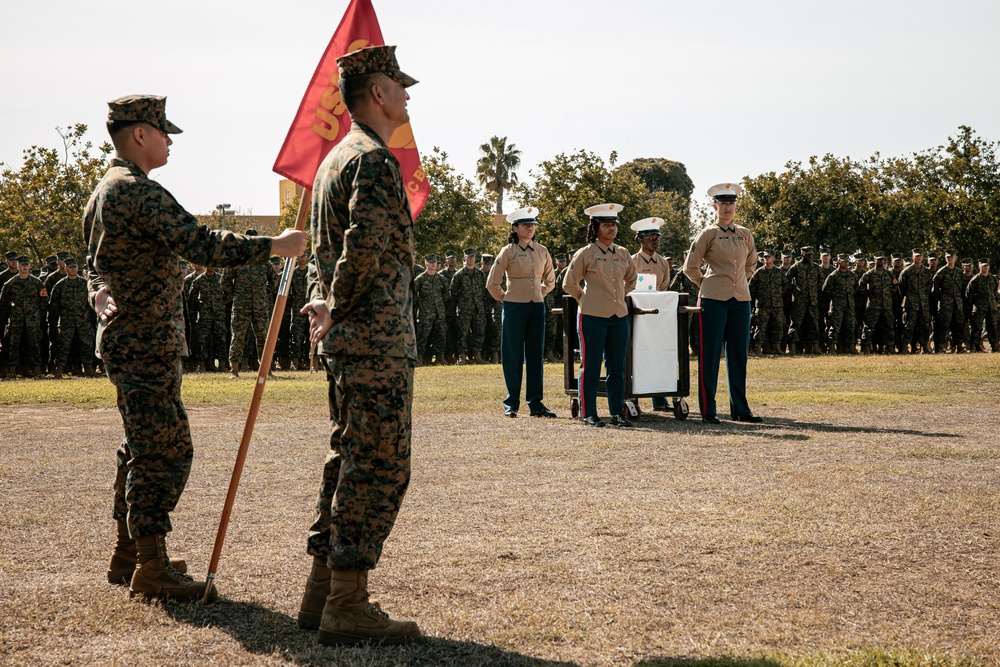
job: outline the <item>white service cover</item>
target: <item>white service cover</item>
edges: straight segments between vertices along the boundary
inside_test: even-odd
[[[677,323],[679,294],[675,292],[653,292],[636,290],[630,293],[634,307],[644,309],[658,309],[659,313],[633,316],[633,329],[631,333],[632,359],[632,393],[638,394],[674,393],[678,390],[679,361],[678,356]]]

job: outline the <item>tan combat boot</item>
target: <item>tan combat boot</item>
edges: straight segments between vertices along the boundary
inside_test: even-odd
[[[319,643],[326,645],[383,644],[400,644],[420,639],[421,634],[417,624],[411,621],[393,621],[375,604],[369,602],[367,590],[367,570],[331,570],[331,588],[324,607],[317,637]]]
[[[140,594],[155,597],[189,600],[199,600],[203,598],[207,584],[203,581],[197,581],[171,567],[165,547],[165,533],[138,537],[134,540],[137,548],[137,565],[130,584],[130,597]],[[213,587],[208,601],[217,599],[217,590]]]
[[[119,585],[129,585],[136,567],[137,557],[137,550],[135,542],[130,536],[126,521],[117,521],[117,541],[108,565],[107,578],[109,583]],[[183,575],[188,571],[185,559],[171,559],[169,565]]]
[[[310,630],[319,629],[327,598],[331,591],[331,571],[327,565],[326,558],[314,557],[311,571],[307,581],[305,590],[298,615],[297,623],[300,628]]]
[[[230,378],[233,379],[238,379],[239,377],[240,362],[236,361],[231,363],[231,367]]]
[[[482,357],[480,351],[474,352],[472,363],[477,364],[485,364],[486,362]]]
[[[62,379],[62,375],[61,368],[59,364],[56,364],[53,369],[53,375],[54,379]]]
[[[456,365],[466,365],[470,363],[468,358],[465,353],[459,353],[458,358]]]

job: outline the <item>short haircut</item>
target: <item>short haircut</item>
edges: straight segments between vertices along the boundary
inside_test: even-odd
[[[108,131],[113,143],[117,148],[125,132],[135,126],[141,124],[141,121],[127,121],[121,120],[115,121],[109,120],[106,124]]]
[[[361,109],[367,98],[370,93],[371,86],[378,83],[378,79],[379,73],[373,72],[339,79],[339,86],[341,91],[341,95],[344,103],[352,114]]]

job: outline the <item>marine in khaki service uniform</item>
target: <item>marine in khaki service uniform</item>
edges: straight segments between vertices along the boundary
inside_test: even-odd
[[[545,340],[546,315],[545,298],[554,288],[555,274],[551,256],[547,249],[533,240],[537,224],[538,208],[528,207],[513,212],[506,217],[510,227],[506,245],[499,252],[487,278],[486,287],[493,299],[502,302],[501,360],[507,394],[503,402],[503,410],[506,417],[517,417],[520,404],[522,375],[525,379],[525,399],[532,417],[556,417],[543,403],[543,356]],[[506,288],[501,284],[506,277]]]
[[[564,291],[579,302],[578,328],[581,361],[578,382],[581,417],[588,426],[603,427],[607,425],[597,414],[596,399],[602,359],[606,369],[606,389],[611,426],[631,428],[632,424],[624,415],[625,387],[625,365],[629,334],[628,308],[625,296],[635,288],[637,276],[628,250],[613,243],[618,234],[617,215],[625,208],[615,202],[588,207],[584,213],[590,217],[587,233],[588,245],[576,252],[569,265],[563,284]]]
[[[411,425],[414,367],[417,354],[413,307],[413,223],[400,166],[387,144],[395,130],[409,121],[406,88],[417,82],[399,70],[392,45],[360,49],[338,59],[340,92],[352,120],[351,129],[321,162],[313,187],[311,224],[313,244],[310,301],[303,310],[310,314],[311,341],[320,343],[328,378],[331,426],[330,449],[323,471],[314,522],[309,530],[307,547],[314,560],[298,617],[300,627],[318,629],[317,639],[322,644],[403,643],[421,637],[415,622],[393,620],[368,598],[368,572],[375,568],[393,526],[410,479]]]
[[[114,516],[118,525],[118,540],[107,571],[112,583],[130,583],[131,592],[155,596],[191,599],[202,598],[206,584],[188,578],[166,554],[165,537],[172,527],[169,517],[180,497],[190,472],[193,450],[188,419],[181,398],[182,357],[187,353],[183,318],[181,257],[203,265],[230,266],[265,260],[270,250],[285,255],[297,255],[305,248],[305,234],[288,230],[276,238],[250,238],[206,227],[184,209],[163,186],[146,175],[167,163],[171,138],[181,130],[165,117],[165,97],[130,95],[109,102],[108,129],[117,154],[85,207],[82,232],[87,244],[88,283],[91,301],[101,318],[100,348],[108,378],[115,385],[125,436],[119,451],[114,491]]]
[[[724,349],[726,355],[731,417],[736,421],[761,422],[761,418],[753,414],[746,400],[746,370],[749,346],[751,308],[749,283],[756,266],[756,251],[753,236],[749,229],[733,222],[737,198],[743,189],[738,184],[724,183],[709,188],[708,195],[713,198],[717,221],[700,232],[692,244],[682,270],[700,289],[701,352],[699,356],[699,401],[703,422],[718,424],[715,396],[721,355]],[[703,261],[708,265],[704,274],[700,267]]]

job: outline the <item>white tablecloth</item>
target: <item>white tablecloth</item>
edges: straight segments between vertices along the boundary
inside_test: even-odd
[[[679,368],[677,332],[677,312],[679,296],[678,292],[657,292],[637,290],[630,293],[634,307],[644,309],[658,309],[660,313],[637,315],[633,318],[633,328],[631,333],[632,357],[632,390],[634,394],[673,393],[677,391]]]

